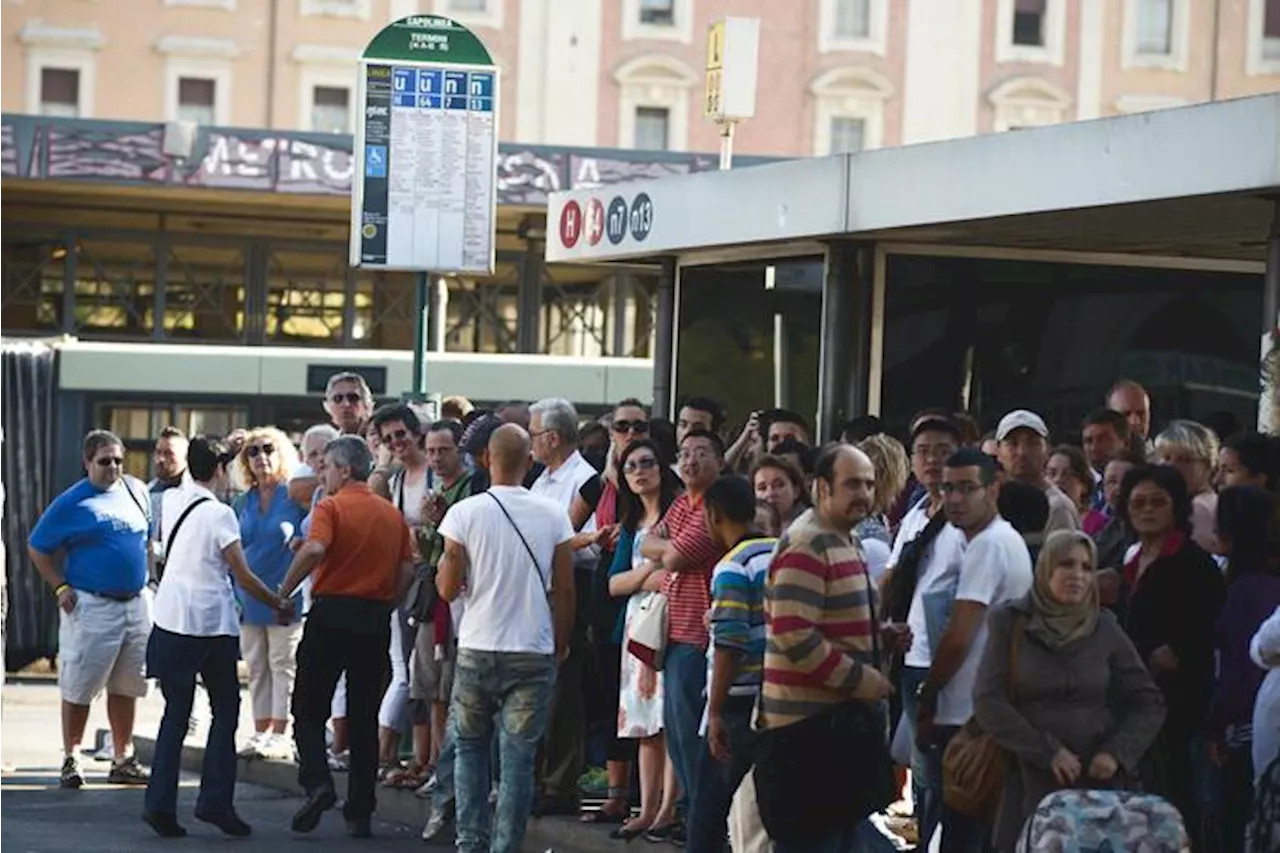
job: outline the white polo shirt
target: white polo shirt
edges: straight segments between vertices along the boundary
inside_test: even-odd
[[[593,478],[599,476],[597,470],[576,450],[555,472],[546,467],[528,490],[534,494],[551,500],[562,507],[567,514],[571,510],[574,499],[585,484]],[[575,551],[575,563],[587,562],[599,558],[599,550],[595,545]],[[589,532],[596,530],[596,522],[594,510],[580,531]]]
[[[205,487],[189,481],[179,488],[169,490],[163,494],[161,540],[167,546],[175,525],[188,506],[201,497],[210,499],[194,509],[183,523],[166,558],[164,574],[153,604],[153,625],[173,633],[195,636],[239,636],[239,622],[229,566],[222,553],[223,549],[242,538],[234,509],[220,501]]]

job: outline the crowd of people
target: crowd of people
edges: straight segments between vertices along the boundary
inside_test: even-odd
[[[848,422],[839,441],[816,447],[806,418],[780,408],[752,413],[735,436],[714,399],[686,398],[670,422],[629,398],[593,420],[559,398],[481,410],[452,397],[434,422],[409,403],[378,407],[358,373],[331,376],[322,402],[329,419],[296,437],[258,426],[221,438],[161,432],[150,485],[125,475],[122,440],[100,429],[84,437],[85,478],[56,498],[33,529],[28,551],[61,606],[62,787],[84,784],[77,756],[91,701],[105,690],[114,752],[110,782],[147,785],[143,819],[162,837],[185,835],[175,810],[179,762],[200,685],[213,712],[195,816],[237,836],[251,833],[232,805],[237,755],[296,761],[305,798],[291,828],[308,833],[338,801],[333,772],[350,771],[343,813],[352,837],[368,837],[379,786],[412,790],[431,803],[423,837],[470,851],[519,851],[528,817],[564,814],[609,826],[613,839],[677,843],[694,851],[870,851],[874,816],[907,803],[909,835],[951,851],[1012,851],[1047,796],[1085,789],[1111,792],[1113,825],[1089,829],[1186,838],[1199,851],[1275,850],[1280,841],[1280,449],[1275,438],[1175,419],[1153,432],[1150,398],[1138,383],[1119,381],[1080,425],[1079,443],[1054,443],[1043,417],[1026,409],[1005,413],[987,435],[966,413],[920,411],[900,441],[870,415]],[[133,710],[151,677],[167,701],[149,776],[132,754]],[[597,755],[608,779],[603,804],[585,809],[579,780]],[[254,730],[237,749],[238,662],[246,667]],[[1055,831],[1095,817],[1080,799]]]

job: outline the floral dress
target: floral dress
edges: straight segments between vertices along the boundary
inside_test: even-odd
[[[626,607],[621,658],[620,694],[618,711],[617,736],[623,739],[642,739],[661,733],[663,726],[663,702],[662,675],[643,663],[626,649],[626,639],[630,634],[632,622],[644,602],[658,592],[640,591],[630,596]],[[642,565],[641,546],[646,530],[642,528],[636,532],[631,553],[631,568],[636,569]]]

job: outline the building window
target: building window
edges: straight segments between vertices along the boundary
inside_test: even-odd
[[[641,24],[652,26],[665,26],[670,27],[675,25],[675,5],[674,0],[640,0],[639,7],[639,19]]]
[[[449,0],[449,6],[450,10],[456,12],[485,14],[488,10],[489,0]]]
[[[834,33],[837,38],[850,39],[868,39],[871,34],[871,0],[836,0],[834,28]]]
[[[1263,35],[1262,54],[1265,59],[1272,60],[1280,60],[1280,0],[1267,0],[1264,11],[1263,20]]]
[[[1034,77],[1015,77],[999,86],[987,97],[993,109],[992,129],[997,132],[1050,125],[1060,123],[1070,118],[1071,96],[1067,91],[1049,81]]]
[[[670,110],[664,107],[637,107],[635,113],[635,148],[642,150],[669,150],[669,137]]]
[[[346,133],[350,131],[350,89],[336,86],[316,86],[312,88],[311,129],[318,132],[339,133]]]
[[[1046,0],[1015,0],[1013,15],[1013,25],[1012,42],[1016,45],[1036,47],[1044,47],[1046,43],[1045,32]]]
[[[80,113],[80,75],[79,70],[47,67],[40,70],[40,114],[48,116],[69,117],[78,117]]]
[[[1140,54],[1162,56],[1170,54],[1172,50],[1173,0],[1138,0],[1137,13],[1136,51]]]
[[[191,77],[180,77],[178,81],[178,100],[177,119],[182,120],[204,125],[216,124],[216,81],[212,79]]]
[[[830,150],[832,154],[859,153],[864,147],[864,140],[866,125],[865,119],[840,116],[831,118],[830,131]]]
[[[325,17],[348,18],[363,20],[369,20],[371,13],[371,0],[300,0],[300,14],[305,17]]]

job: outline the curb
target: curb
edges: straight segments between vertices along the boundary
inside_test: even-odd
[[[548,850],[597,850],[618,843],[608,838],[608,828],[581,824],[576,818],[549,817],[528,820],[525,841],[525,847],[542,847]],[[302,791],[297,782],[297,765],[291,762],[237,758],[237,780],[302,796]],[[425,824],[428,814],[428,802],[416,797],[413,792],[378,787],[376,816],[382,820],[418,828]],[[203,763],[205,748],[185,743],[182,752],[181,765],[184,770],[199,773]],[[155,738],[135,736],[134,741],[136,754],[142,763],[150,765],[155,753]],[[344,774],[334,774],[340,798],[345,790]],[[446,842],[436,842],[429,846],[453,847],[452,837]]]

